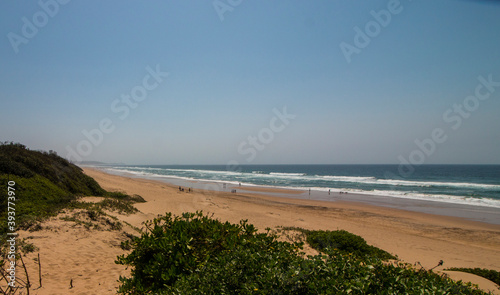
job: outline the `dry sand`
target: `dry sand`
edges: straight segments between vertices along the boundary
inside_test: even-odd
[[[363,237],[368,243],[386,250],[408,263],[419,263],[427,269],[436,266],[441,259],[445,264],[434,269],[439,271],[451,267],[476,267],[500,270],[500,225],[482,223],[455,218],[373,206],[351,202],[329,202],[265,196],[239,190],[236,194],[205,191],[179,192],[178,188],[158,181],[111,175],[97,170],[85,168],[85,173],[93,178],[106,190],[119,191],[142,196],[147,202],[134,205],[142,212],[131,215],[114,215],[134,226],[141,228],[144,221],[166,212],[177,214],[202,210],[223,221],[238,222],[242,219],[246,219],[260,229],[281,226],[295,226],[310,229],[336,230],[343,229]],[[39,248],[42,264],[43,287],[30,293],[33,294],[114,294],[118,285],[117,278],[128,273],[124,267],[113,263],[117,256],[126,252],[118,246],[125,237],[118,231],[91,231],[67,222],[54,219],[43,225],[52,228],[32,233],[21,233],[22,236],[37,236],[31,241]],[[479,284],[484,289],[500,294],[493,283],[467,274],[453,272],[452,278],[466,280]],[[38,287],[38,270],[34,259],[37,255],[33,253],[26,258],[34,286]],[[74,287],[69,289],[72,278]]]
[[[23,258],[29,273],[29,277],[33,288],[29,294],[48,295],[85,294],[116,294],[117,280],[120,276],[126,276],[130,273],[123,266],[113,263],[117,256],[125,252],[120,247],[120,242],[126,239],[121,232],[115,231],[87,229],[70,221],[63,221],[57,217],[43,223],[43,229],[35,232],[20,232],[20,236],[26,238],[39,249]],[[40,256],[42,280],[42,287],[40,288],[37,257],[38,252]]]

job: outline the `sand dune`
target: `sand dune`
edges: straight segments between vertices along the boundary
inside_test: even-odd
[[[20,235],[40,249],[24,258],[33,288],[30,294],[48,295],[85,294],[116,294],[116,289],[119,285],[117,281],[120,276],[125,276],[129,274],[125,267],[114,263],[117,256],[125,253],[120,247],[120,242],[126,239],[120,231],[87,229],[82,225],[78,225],[73,222],[60,220],[58,216],[43,223],[43,229],[35,232],[20,232]],[[42,287],[40,288],[37,257],[38,252],[40,256],[42,279]]]

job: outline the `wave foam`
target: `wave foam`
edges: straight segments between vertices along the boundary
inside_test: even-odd
[[[500,190],[500,185],[462,182],[447,182],[425,181],[394,179],[380,179],[370,176],[307,175],[306,173],[294,173],[272,172],[268,174],[262,171],[241,172],[233,171],[162,168],[140,167],[112,167],[105,169],[112,172],[135,174],[139,177],[151,177],[181,179],[193,181],[204,181],[233,184],[241,183],[248,186],[261,186],[280,187],[291,189],[325,191],[348,191],[354,193],[433,201],[493,207],[500,208],[500,200],[489,198],[472,197],[462,196],[464,189],[481,191],[490,196],[496,196],[496,192]],[[432,191],[439,194],[427,194],[419,187],[434,187]],[[391,186],[400,188],[391,190]],[[452,193],[456,191],[456,195],[446,195]],[[352,188],[342,188],[342,186],[349,186]],[[358,188],[361,184],[364,189]]]
[[[303,173],[288,173],[274,172],[270,172],[269,175],[278,176],[285,176],[283,177],[292,176],[292,177],[299,176],[304,176],[307,174]]]

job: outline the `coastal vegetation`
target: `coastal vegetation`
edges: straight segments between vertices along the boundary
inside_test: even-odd
[[[102,210],[118,211],[120,213],[134,213],[138,210],[131,205],[135,202],[141,202],[145,201],[139,196],[131,196],[118,192],[107,192],[92,178],[84,174],[81,168],[60,157],[53,151],[34,151],[19,143],[5,142],[0,144],[0,187],[2,194],[8,191],[8,182],[15,183],[12,187],[15,198],[15,226],[16,230],[23,229],[35,229],[40,227],[39,222],[48,217],[56,215],[64,209],[82,209],[91,212],[102,212]],[[7,210],[3,209],[0,213],[0,231],[3,243],[7,228]],[[90,204],[77,201],[84,196],[98,196],[103,197],[102,201]],[[1,208],[7,208],[8,198],[0,198]]]
[[[379,248],[367,244],[367,242],[361,237],[344,230],[329,231],[317,230],[308,230],[296,227],[283,227],[279,232],[284,233],[290,231],[296,231],[303,234],[298,240],[303,241],[305,240],[311,247],[321,252],[327,253],[330,249],[334,249],[339,253],[344,254],[355,255],[361,257],[375,257],[383,260],[396,259],[398,258]]]
[[[486,294],[477,288],[454,281],[444,276],[400,262],[385,262],[390,255],[382,254],[382,250],[365,246],[362,240],[357,236],[343,232],[319,231],[304,231],[307,240],[315,241],[310,245],[322,254],[304,257],[302,250],[303,242],[293,242],[279,241],[278,236],[269,231],[262,233],[244,219],[238,225],[220,221],[200,212],[172,216],[171,212],[146,223],[147,230],[140,236],[124,243],[132,251],[128,254],[119,256],[116,263],[131,267],[131,278],[120,277],[121,285],[119,290],[120,294]],[[349,251],[349,244],[354,246]]]

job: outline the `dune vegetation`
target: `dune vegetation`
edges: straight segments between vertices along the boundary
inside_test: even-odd
[[[174,216],[170,212],[147,223],[147,230],[141,236],[125,243],[131,252],[118,258],[116,262],[131,267],[131,277],[119,279],[123,283],[118,291],[122,294],[486,294],[473,286],[455,282],[446,277],[424,269],[417,269],[408,264],[386,260],[392,256],[380,249],[367,245],[361,237],[342,231],[304,231],[307,241],[314,241],[310,245],[322,254],[305,257],[301,250],[304,242],[293,242],[279,241],[278,236],[270,232],[262,233],[243,219],[238,225],[220,221],[198,212]]]
[[[0,188],[3,194],[8,192],[8,183],[14,184],[10,188],[14,194],[15,218],[15,229],[30,229],[46,218],[55,215],[65,208],[73,209],[96,210],[101,211],[106,209],[129,213],[138,211],[130,204],[143,201],[139,196],[131,196],[118,192],[107,192],[92,178],[84,174],[81,168],[62,158],[52,151],[34,151],[19,143],[5,142],[0,144]],[[97,204],[87,204],[83,202],[76,202],[81,196],[98,196],[106,198]],[[7,229],[7,222],[0,222],[0,233],[4,242]],[[0,212],[0,220],[6,221],[8,212],[2,208]],[[0,198],[1,208],[7,207],[8,198]]]

